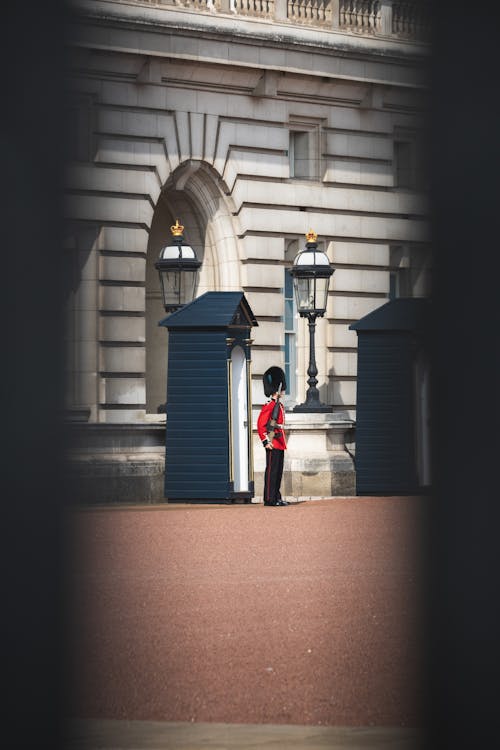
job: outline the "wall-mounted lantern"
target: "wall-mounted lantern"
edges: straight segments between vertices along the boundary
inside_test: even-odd
[[[173,236],[172,243],[163,248],[155,265],[159,275],[164,307],[166,312],[172,312],[191,302],[194,298],[198,273],[201,263],[198,259],[193,248],[184,243],[184,238],[183,234],[184,228],[177,219],[175,224],[170,228]]]

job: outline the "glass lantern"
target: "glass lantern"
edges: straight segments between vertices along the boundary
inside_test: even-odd
[[[307,240],[306,246],[296,257],[290,273],[293,278],[298,312],[303,317],[313,316],[321,317],[325,314],[327,305],[329,282],[334,270],[330,265],[327,255],[317,247],[317,234],[311,230],[306,236]]]
[[[192,247],[184,243],[183,232],[184,228],[176,219],[176,224],[170,228],[173,236],[172,243],[161,250],[158,261],[154,263],[159,275],[164,307],[167,312],[174,311],[194,300],[199,268],[201,264]]]

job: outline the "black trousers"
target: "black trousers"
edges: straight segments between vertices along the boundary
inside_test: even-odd
[[[266,450],[266,466],[264,478],[264,502],[273,501],[281,499],[280,486],[282,478],[284,461],[284,450],[276,449]]]

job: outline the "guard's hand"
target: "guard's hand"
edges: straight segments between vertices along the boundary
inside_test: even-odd
[[[265,447],[267,451],[268,450],[273,450],[273,445],[271,443],[267,443]]]

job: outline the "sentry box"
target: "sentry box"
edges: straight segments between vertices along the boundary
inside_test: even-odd
[[[430,405],[430,329],[431,315],[430,300],[422,298],[398,298],[388,302],[348,327],[358,334],[357,408],[356,421],[356,495],[419,494],[428,490],[431,484]]]
[[[170,501],[227,502],[243,501],[249,503],[254,495],[251,408],[251,328],[258,325],[243,292],[207,292],[160,322],[169,331],[167,378],[165,480],[164,496]]]

